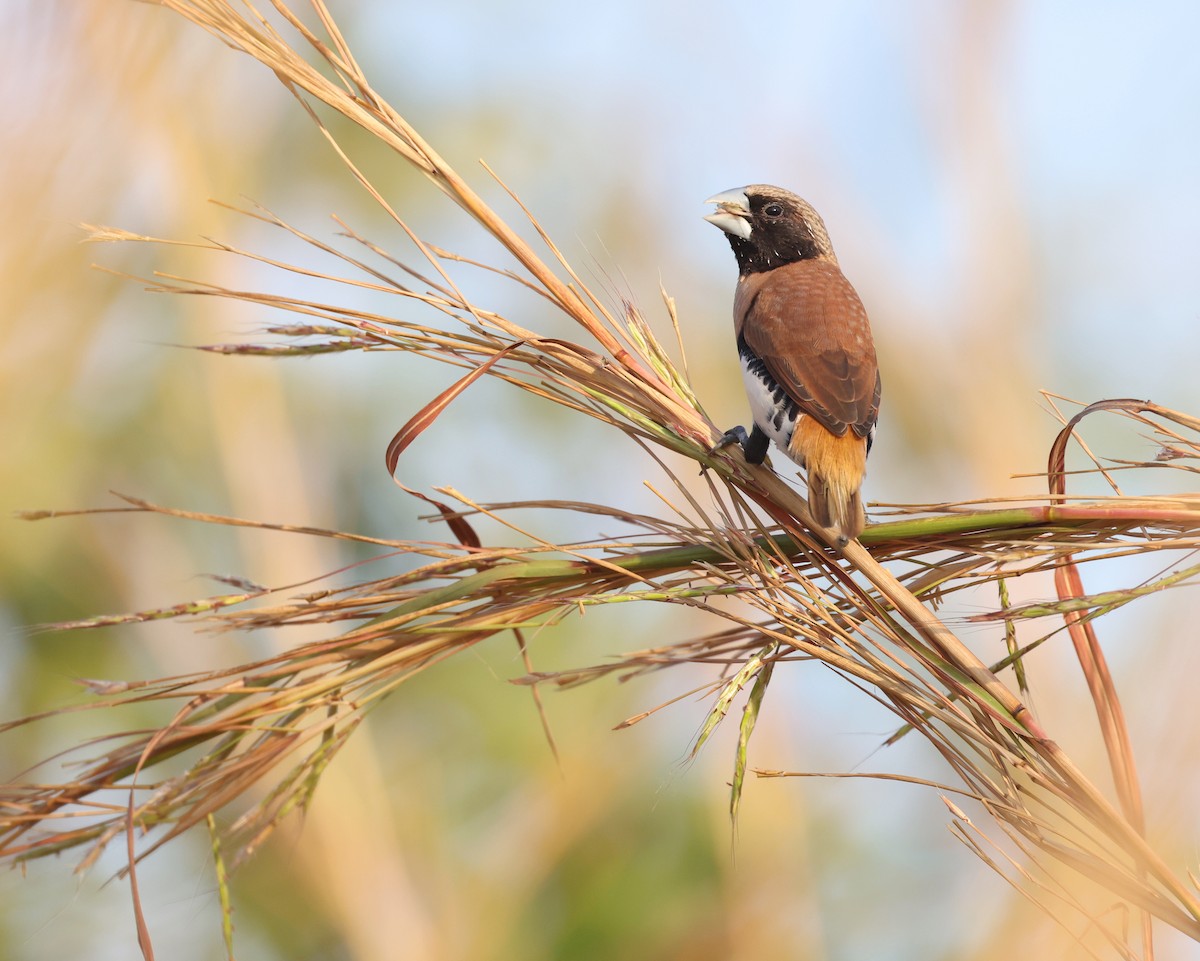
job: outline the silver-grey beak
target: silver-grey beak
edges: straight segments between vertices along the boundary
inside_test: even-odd
[[[717,194],[705,201],[706,204],[716,204],[717,210],[705,216],[704,219],[730,234],[747,241],[750,237],[752,230],[750,219],[749,201],[743,188],[735,188]]]

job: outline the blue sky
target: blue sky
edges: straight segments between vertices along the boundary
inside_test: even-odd
[[[1186,403],[1188,391],[1173,382],[1186,376],[1200,313],[1200,164],[1200,69],[1193,43],[1200,30],[1200,8],[1185,3],[1117,4],[767,4],[739,9],[717,4],[493,5],[451,2],[416,9],[364,4],[353,29],[387,93],[432,122],[465,101],[503,106],[510,139],[488,137],[506,163],[499,168],[555,227],[578,232],[587,192],[629,180],[637,206],[630,216],[653,216],[670,246],[647,271],[680,262],[705,275],[723,268],[725,252],[698,220],[704,196],[749,181],[776,181],[810,197],[823,212],[853,280],[880,299],[895,293],[868,272],[877,260],[892,267],[905,296],[926,305],[932,332],[970,321],[956,316],[965,252],[1002,216],[1026,225],[1038,295],[1035,304],[1047,381],[1062,367],[1080,366],[1079,343],[1091,337],[1086,362],[1102,377],[1121,377],[1120,394],[1168,390],[1164,402]],[[695,281],[678,273],[668,278],[676,289]],[[459,141],[466,162],[471,137],[464,132]]]

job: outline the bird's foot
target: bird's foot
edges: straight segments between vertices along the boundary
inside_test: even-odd
[[[743,426],[738,425],[726,431],[716,445],[709,452],[714,453],[736,443],[740,445],[747,463],[760,464],[764,461],[770,441],[768,436],[755,425],[749,435]]]
[[[744,427],[739,425],[727,430],[713,447],[709,449],[709,453],[716,453],[736,443],[744,448],[748,441],[748,435]]]

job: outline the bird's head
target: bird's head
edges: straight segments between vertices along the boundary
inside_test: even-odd
[[[725,191],[708,199],[706,203],[716,205],[716,210],[704,217],[726,233],[743,274],[769,270],[785,264],[807,259],[824,259],[837,263],[823,220],[811,205],[791,192],[771,185],[757,184]]]

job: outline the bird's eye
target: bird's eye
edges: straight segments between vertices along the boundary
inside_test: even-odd
[[[784,212],[783,206],[779,203],[771,203],[766,205],[763,209],[764,214],[768,217],[775,218],[782,216]]]

